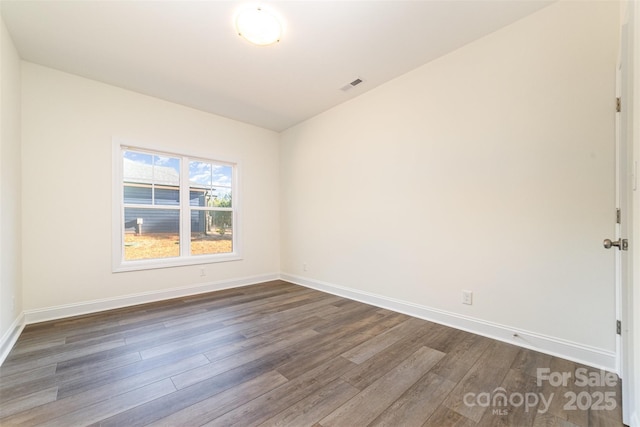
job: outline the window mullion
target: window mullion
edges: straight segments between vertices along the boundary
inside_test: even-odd
[[[141,204],[127,203],[123,203],[123,207],[130,208],[148,209],[167,210],[181,210],[180,206],[170,205],[157,205]]]

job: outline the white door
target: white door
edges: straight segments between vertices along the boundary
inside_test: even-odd
[[[616,291],[618,331],[617,342],[618,369],[622,378],[623,423],[630,424],[630,393],[632,353],[630,347],[631,309],[630,288],[631,284],[630,269],[631,254],[628,239],[631,234],[632,205],[631,201],[634,178],[631,173],[633,169],[631,162],[633,158],[630,151],[631,143],[630,139],[631,129],[631,91],[629,67],[630,50],[628,37],[629,33],[627,23],[623,23],[621,30],[620,58],[618,62],[616,91],[618,103],[616,115],[616,194],[617,216],[615,241],[605,240],[605,247],[615,251],[616,271]]]

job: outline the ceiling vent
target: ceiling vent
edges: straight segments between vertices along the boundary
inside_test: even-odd
[[[356,78],[356,79],[352,81],[346,85],[340,88],[341,90],[346,92],[347,91],[360,84],[363,83],[363,79],[359,78]]]

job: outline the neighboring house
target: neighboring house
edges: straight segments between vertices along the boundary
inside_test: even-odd
[[[179,173],[172,167],[148,164],[124,158],[123,166],[124,186],[124,199],[126,204],[175,207],[179,206]],[[147,234],[152,233],[179,233],[179,214],[177,210],[169,209],[150,209],[142,207],[129,207],[124,209],[125,233]],[[190,188],[190,205],[195,206],[207,206],[210,201],[211,197],[207,195],[207,189],[203,186],[191,183]],[[207,216],[205,210],[192,213],[191,228],[193,232],[206,233],[210,230],[211,224],[207,228]]]

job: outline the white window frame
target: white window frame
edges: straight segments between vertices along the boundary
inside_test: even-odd
[[[112,272],[121,272],[165,268],[242,260],[241,235],[239,168],[238,162],[213,159],[208,156],[179,153],[175,150],[147,146],[137,143],[131,143],[114,137],[112,147],[112,167],[113,173],[112,196]],[[180,204],[178,208],[180,215],[179,235],[180,239],[180,255],[176,257],[139,260],[124,260],[124,214],[123,153],[125,149],[144,152],[151,154],[175,157],[181,159],[180,176]],[[208,162],[232,167],[232,195],[233,199],[232,212],[232,244],[233,252],[207,255],[191,255],[191,207],[189,203],[189,160]],[[169,205],[160,207],[172,209]]]

